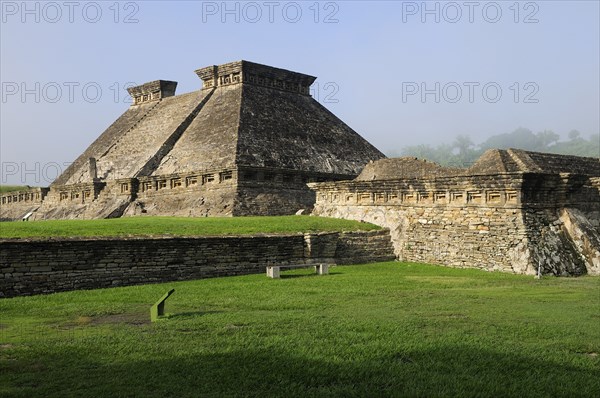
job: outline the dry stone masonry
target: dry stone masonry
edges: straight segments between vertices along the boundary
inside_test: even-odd
[[[469,169],[444,168],[436,164],[412,158],[389,159],[311,97],[309,89],[316,77],[246,61],[241,61],[195,70],[204,85],[197,91],[175,96],[177,82],[158,80],[128,89],[134,103],[48,187],[0,195],[0,220],[86,219],[141,215],[224,216],[292,214],[301,209],[315,208],[313,214],[367,221],[390,229],[396,257],[401,260],[529,274],[542,273],[557,275],[600,275],[600,163],[598,159],[536,153],[513,149],[488,151]],[[71,275],[57,288],[106,286],[111,276],[125,283],[135,283],[142,274],[130,273],[123,279],[112,271],[144,254],[127,254],[125,263],[117,259],[96,264],[107,278],[88,278],[87,264],[68,269],[69,260],[55,259],[67,268],[56,270],[50,259],[41,265],[43,254],[37,260],[7,248],[21,243],[2,243],[2,267],[19,259],[33,270],[46,267]],[[164,277],[173,260],[178,264],[172,278],[204,273],[194,266],[188,270],[186,257],[181,262],[157,255],[162,259],[155,264],[142,261],[149,273],[158,272],[157,280]],[[359,233],[355,246],[350,234],[335,256],[346,262],[371,258]],[[24,272],[5,270],[1,277],[18,283]],[[210,275],[239,272],[227,267],[206,271]],[[81,270],[85,282],[71,282]],[[132,251],[138,240],[122,243]],[[96,243],[68,243],[85,247]],[[27,286],[24,291],[46,291]],[[63,244],[40,243],[43,247]],[[249,267],[256,271],[257,262]]]
[[[558,275],[600,275],[600,164],[598,159],[546,154],[511,149],[487,151],[470,169],[447,169],[432,163],[412,158],[386,159],[369,163],[355,180],[308,184],[316,193],[315,214],[370,222],[390,229],[397,257],[401,260],[529,274],[535,274],[540,266],[543,273]]]
[[[203,83],[202,90],[175,96],[176,82],[159,80],[127,89],[133,99],[133,104],[56,179],[41,197],[27,203],[17,193],[17,201],[12,194],[0,203],[0,220],[16,220],[33,210],[32,220],[118,217],[124,215],[226,216],[292,214],[314,204],[314,193],[305,186],[307,182],[350,179],[356,177],[368,161],[380,159],[385,156],[311,97],[308,90],[316,77],[246,61],[240,61],[196,70]]]
[[[52,239],[0,240],[0,298],[72,290],[100,288],[224,276],[264,273],[268,264],[312,264],[322,262],[341,264],[350,264],[394,260],[394,255],[388,230],[305,234],[210,237],[93,239]]]

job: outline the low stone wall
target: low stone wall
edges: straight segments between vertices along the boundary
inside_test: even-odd
[[[356,263],[350,254],[356,255],[360,263],[395,259],[388,230],[381,231],[225,237],[137,238],[109,239],[0,240],[0,297],[10,297],[82,289],[88,289],[246,274],[263,273],[268,263],[291,264],[325,261],[339,264]]]
[[[346,232],[338,235],[337,243],[335,253],[335,262],[341,264],[356,264],[385,261],[391,261],[396,259],[392,243],[390,237],[390,232],[387,228],[382,230],[366,232]]]
[[[534,273],[534,269],[529,269],[528,259],[525,253],[527,249],[527,237],[521,213],[514,209],[471,208],[465,207],[451,208],[440,206],[433,207],[421,206],[329,206],[317,204],[314,212],[320,216],[349,219],[373,223],[390,229],[396,256],[399,260],[459,267],[468,267],[488,270],[523,273]]]
[[[370,222],[390,230],[396,256],[399,260],[533,275],[539,272],[560,276],[589,274],[600,275],[600,197],[597,180],[579,175],[562,175],[503,173],[496,175],[457,176],[377,181],[351,181],[309,184],[316,192],[317,201],[313,211],[314,215]]]

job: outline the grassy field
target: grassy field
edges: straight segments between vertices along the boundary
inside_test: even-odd
[[[379,227],[371,224],[339,219],[307,216],[278,216],[276,217],[222,217],[200,218],[178,217],[130,217],[111,219],[87,220],[57,220],[26,222],[17,221],[0,223],[0,238],[58,237],[93,236],[158,236],[171,235],[175,236],[212,235],[244,235],[260,233],[288,233],[322,231],[337,231],[368,230],[379,229]]]
[[[0,185],[0,194],[8,192],[10,192],[22,190],[26,190],[32,188],[29,186],[24,186],[4,185]]]
[[[362,266],[335,267],[329,276],[312,276],[309,270],[288,271],[280,281],[257,275],[78,292],[0,300],[0,397],[102,397],[106,396],[175,397],[302,397],[306,396],[365,397],[387,396],[456,397],[598,397],[600,383],[600,278],[545,278],[537,281],[532,277],[401,263],[385,263]],[[177,289],[167,303],[168,317],[149,324],[149,306],[171,287]]]

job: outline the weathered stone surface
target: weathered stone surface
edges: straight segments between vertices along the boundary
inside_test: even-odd
[[[588,275],[600,275],[600,233],[590,221],[590,217],[576,209],[566,208],[561,210],[557,225],[561,226],[575,246],[577,250],[583,257]]]
[[[89,163],[89,158],[98,158],[109,151],[126,132],[134,128],[138,121],[144,118],[145,115],[153,109],[158,103],[147,103],[130,107],[103,133],[53,182],[53,185],[65,185],[88,181],[93,178],[89,174],[89,169],[87,166]]]
[[[475,164],[467,169],[464,174],[470,175],[483,174],[491,174],[507,172],[523,172],[553,174],[568,173],[576,175],[596,176],[600,176],[600,160],[597,158],[590,158],[584,157],[527,151],[518,149],[509,149],[505,150],[497,149],[490,149],[479,158]]]
[[[402,178],[422,178],[458,176],[491,175],[502,173],[533,173],[556,174],[567,173],[575,175],[600,176],[600,161],[596,158],[591,158],[526,151],[517,149],[490,149],[483,154],[474,164],[469,167],[457,168],[443,167],[433,162],[412,157],[384,159],[368,163],[355,181],[388,180],[396,180]]]
[[[316,77],[244,61],[199,69],[196,73],[204,82],[203,88],[195,92],[174,96],[176,82],[158,80],[128,89],[134,100],[131,107],[114,123],[51,185],[48,200],[40,205],[21,209],[11,203],[1,205],[0,218],[15,219],[31,208],[37,209],[33,219],[79,218],[100,218],[142,214],[199,216],[291,214],[302,208],[310,208],[314,202],[314,195],[304,184],[313,181],[327,181],[354,178],[368,161],[385,158],[380,152],[310,96],[309,89]]]
[[[380,152],[310,96],[306,95],[297,95],[288,91],[276,90],[263,86],[250,84],[241,86],[243,92],[238,139],[237,161],[239,165],[258,167],[271,167],[292,170],[299,170],[345,176],[357,176],[368,161],[384,158]]]
[[[161,80],[157,80],[142,85],[128,88],[127,90],[133,100],[135,105],[145,102],[158,100],[175,95],[177,83],[178,82]]]
[[[47,195],[49,190],[48,188],[33,188],[23,191],[17,191],[5,193],[0,195],[0,221],[21,220],[26,215],[39,209]]]
[[[268,235],[230,237],[131,238],[113,239],[86,239],[0,240],[0,297],[8,297],[55,292],[68,290],[97,288],[247,274],[264,272],[267,264],[312,264],[326,259],[337,264],[390,260],[394,258],[388,230],[376,231],[327,233],[317,234]],[[357,255],[348,257],[350,253]]]
[[[463,174],[465,169],[449,168],[443,167],[433,162],[412,157],[404,157],[400,158],[383,159],[375,162],[370,162],[365,166],[360,174],[355,181],[390,180],[396,180],[400,178],[419,178],[430,177],[438,175],[443,176]]]
[[[544,272],[556,275],[598,274],[600,265],[600,160],[511,149],[490,149],[468,168],[448,168],[413,158],[385,159],[380,152],[309,96],[309,88],[315,77],[245,61],[240,61],[196,70],[204,85],[200,91],[174,96],[176,82],[156,81],[129,89],[135,103],[93,143],[53,184],[47,188],[0,195],[0,220],[17,220],[32,211],[32,219],[76,218],[104,218],[141,215],[221,216],[293,214],[300,209],[314,209],[315,214],[368,221],[390,228],[396,256],[403,260],[532,274],[541,266]],[[334,254],[326,242],[334,237],[318,236],[322,259],[346,254],[345,261],[361,261],[370,254],[352,249],[352,239],[348,239],[346,248]],[[373,250],[380,251],[387,244],[373,237]],[[105,266],[118,269],[123,262],[116,259]],[[14,277],[18,273],[6,272],[2,278]],[[49,264],[36,263],[30,267],[45,267]]]
[[[313,213],[318,215],[367,221],[390,229],[396,255],[401,260],[520,273],[535,274],[540,265],[544,273],[558,275],[598,274],[597,265],[600,261],[599,239],[600,211],[600,173],[597,159],[572,157],[513,150],[493,150],[487,152],[472,168],[460,171],[446,169],[407,158],[397,160],[387,159],[367,165],[360,177],[352,181],[308,184],[316,191],[316,202]],[[428,171],[429,176],[420,175],[421,168]]]

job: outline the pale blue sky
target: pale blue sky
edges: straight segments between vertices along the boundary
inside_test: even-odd
[[[1,183],[49,184],[63,165],[75,159],[108,125],[127,109],[125,85],[163,79],[179,81],[177,94],[200,89],[200,81],[192,71],[200,67],[244,59],[318,76],[314,92],[318,100],[378,148],[389,153],[409,144],[449,142],[458,134],[469,134],[477,143],[490,136],[525,127],[537,132],[548,128],[564,136],[573,128],[587,135],[600,132],[599,1],[474,2],[427,2],[425,7],[433,13],[423,14],[423,2],[263,2],[165,2],[161,1],[105,2],[29,2],[24,10],[22,2],[2,1],[1,50],[1,77],[2,86],[0,151]],[[432,90],[422,99],[422,88]],[[473,87],[472,102],[469,98],[469,86]],[[461,88],[462,96],[458,99],[456,88]],[[495,98],[498,87],[503,95]]]

